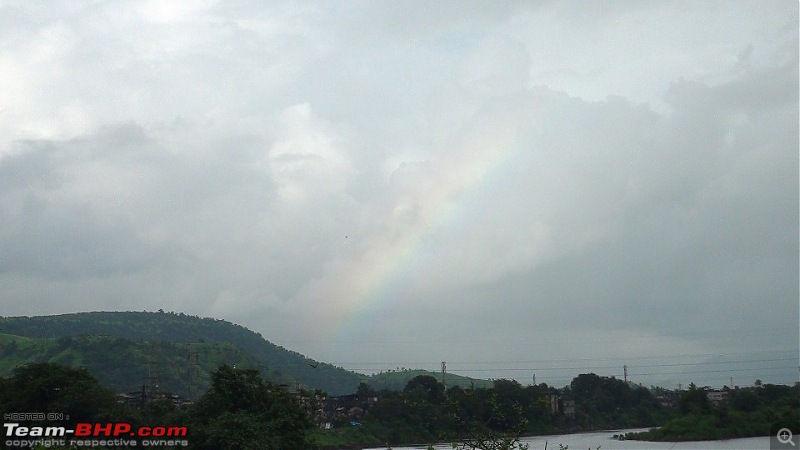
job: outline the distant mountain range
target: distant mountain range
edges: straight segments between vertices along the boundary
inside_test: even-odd
[[[53,362],[75,367],[85,367],[104,385],[117,392],[136,392],[144,385],[190,398],[196,398],[208,388],[210,372],[223,364],[239,367],[257,369],[274,382],[292,388],[297,384],[307,389],[321,389],[334,396],[354,393],[361,382],[365,382],[375,389],[400,390],[415,375],[430,375],[440,378],[440,374],[421,370],[391,371],[369,376],[310,359],[300,354],[269,342],[259,334],[239,325],[223,320],[191,316],[180,313],[148,312],[87,312],[61,315],[28,317],[0,317],[0,376],[7,376],[15,366],[31,362]],[[448,374],[446,380],[447,386],[488,387],[491,382]]]

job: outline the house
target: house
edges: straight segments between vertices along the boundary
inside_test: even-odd
[[[712,389],[708,389],[706,393],[708,399],[713,405],[717,405],[726,404],[728,401],[728,391]]]
[[[559,405],[560,395],[557,389],[553,388],[549,388],[545,395],[549,403],[549,407],[551,414],[556,414],[560,411]]]
[[[575,401],[573,400],[563,400],[562,403],[564,416],[570,418],[574,418],[575,416]]]
[[[377,403],[377,397],[373,396],[367,396],[356,394],[332,397],[328,397],[325,402],[324,411],[317,420],[319,424],[324,424],[333,420],[352,419],[361,419],[368,410]]]

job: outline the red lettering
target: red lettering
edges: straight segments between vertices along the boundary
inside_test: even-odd
[[[167,436],[181,437],[186,436],[188,432],[187,427],[169,427],[167,430]]]
[[[100,436],[109,436],[112,430],[113,424],[109,423],[104,425],[96,422],[94,429],[93,436],[97,437]]]
[[[90,436],[92,427],[92,424],[88,423],[78,423],[75,428],[74,435],[77,437],[83,437]]]
[[[126,423],[117,423],[114,427],[113,436],[116,437],[122,434],[126,434],[130,432],[131,428],[130,424]]]

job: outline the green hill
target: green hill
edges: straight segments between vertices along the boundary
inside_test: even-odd
[[[223,362],[235,361],[242,364],[258,367],[281,380],[295,380],[307,388],[322,389],[333,395],[352,393],[366,376],[324,363],[318,363],[298,353],[270,343],[259,334],[241,326],[223,320],[160,312],[88,312],[62,315],[27,317],[0,317],[0,342],[3,346],[3,352],[0,356],[0,371],[6,373],[15,365],[31,361],[46,361],[61,362],[71,365],[85,365],[93,374],[110,387],[124,388],[132,380],[141,385],[142,373],[148,373],[151,365],[160,363],[159,377],[168,380],[168,371],[173,374],[172,378],[179,384],[181,370],[188,374],[189,344],[196,346],[198,366],[204,369]],[[186,383],[182,389],[173,389],[176,393],[185,391],[189,378],[185,375]],[[94,370],[88,365],[98,363]]]
[[[32,338],[1,334],[0,339],[0,375],[8,375],[14,366],[32,362],[50,362],[72,367],[85,367],[106,387],[116,392],[129,392],[139,390],[143,384],[157,385],[157,389],[194,399],[208,388],[209,382],[209,373],[223,364],[261,370],[264,376],[280,384],[292,384],[292,378],[277,371],[267,369],[254,358],[232,344],[211,342],[188,344],[128,339],[116,336],[88,335],[69,336],[58,338]],[[194,366],[190,354],[197,355]]]
[[[401,370],[392,370],[373,375],[368,378],[366,382],[372,388],[376,390],[402,390],[409,381],[414,378],[421,375],[426,375],[431,376],[441,381],[441,373],[416,369],[405,369]],[[458,386],[462,388],[491,388],[493,384],[490,380],[476,379],[447,373],[445,376],[445,382],[447,387]]]

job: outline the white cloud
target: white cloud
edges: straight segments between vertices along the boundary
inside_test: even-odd
[[[316,197],[335,196],[341,194],[354,171],[343,148],[344,142],[333,131],[327,130],[330,126],[320,122],[313,116],[310,105],[300,104],[289,108],[281,114],[279,136],[268,152],[267,161],[268,169],[279,188],[278,194],[282,201],[291,203],[302,202],[311,196]]]
[[[7,314],[53,313],[92,309],[166,309],[239,321],[288,347],[337,364],[352,360],[352,342],[364,346],[358,357],[387,369],[416,360],[484,363],[501,354],[506,360],[604,358],[673,354],[684,346],[691,354],[726,353],[797,347],[797,38],[796,3],[604,3],[593,10],[582,3],[427,3],[414,8],[361,5],[188,3],[173,5],[134,2],[38,8],[28,3],[5,9],[0,22],[0,80],[7,88],[0,95],[0,302]],[[733,343],[735,330],[752,330],[753,337]]]

